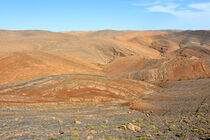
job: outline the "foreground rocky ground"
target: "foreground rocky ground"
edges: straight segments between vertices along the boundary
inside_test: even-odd
[[[163,88],[151,94],[146,95],[142,97],[142,103],[149,103],[161,109],[151,109],[140,111],[130,110],[128,105],[121,105],[111,104],[100,106],[93,106],[78,108],[62,103],[50,103],[28,104],[30,103],[22,104],[9,104],[0,106],[0,139],[52,139],[50,140],[59,139],[63,140],[74,139],[106,139],[110,140],[115,139],[138,139],[142,140],[151,139],[210,139],[209,115],[210,83],[210,79],[201,79],[199,80],[175,81],[162,84]]]

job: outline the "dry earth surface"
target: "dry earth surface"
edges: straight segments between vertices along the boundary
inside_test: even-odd
[[[210,139],[209,114],[210,82],[210,31],[179,31],[175,30],[157,31],[117,31],[111,30],[84,32],[69,32],[29,31],[16,31],[0,30],[0,139],[66,139],[64,140],[73,139],[138,139],[142,140],[147,139]],[[164,55],[159,55],[163,49]]]

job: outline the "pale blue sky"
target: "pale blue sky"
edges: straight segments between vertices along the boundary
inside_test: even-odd
[[[118,30],[150,30],[173,29],[190,29],[195,30],[202,29],[206,29],[210,30],[210,0],[0,0],[0,29],[21,30],[35,30],[68,31],[79,31],[111,29]]]

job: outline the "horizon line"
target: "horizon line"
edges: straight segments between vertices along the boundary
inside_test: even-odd
[[[123,30],[109,29],[89,30],[70,30],[60,31],[56,31],[44,29],[1,29],[0,27],[0,31],[41,31],[56,32],[89,32],[104,31],[210,31],[209,29],[166,29],[150,30],[135,30],[131,29]]]

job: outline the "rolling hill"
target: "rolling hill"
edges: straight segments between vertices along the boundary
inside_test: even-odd
[[[134,85],[140,81],[140,84],[156,83],[163,81],[183,80],[205,78],[210,76],[210,31],[178,31],[174,30],[162,31],[118,31],[110,30],[83,32],[56,32],[32,30],[20,31],[16,31],[0,30],[0,85],[6,85],[11,84],[15,87],[15,83],[22,83],[45,77],[55,76],[58,84],[50,83],[46,83],[47,87],[43,86],[30,88],[28,86],[24,87],[20,90],[13,90],[18,95],[23,91],[28,90],[33,93],[37,91],[37,96],[43,97],[52,91],[53,97],[48,98],[55,100],[61,96],[53,96],[61,94],[63,97],[70,96],[70,91],[73,96],[86,96],[93,93],[93,94],[101,97],[107,95],[116,97],[112,90],[112,84],[116,84],[116,79],[118,86],[113,88],[120,88],[124,85],[123,80],[130,79],[126,87],[130,85]],[[92,78],[88,78],[84,75],[82,79],[77,79],[74,84],[80,88],[73,92],[70,87],[65,88],[69,81],[71,84],[71,78],[61,76],[70,74],[97,75],[99,77]],[[98,85],[98,81],[100,87],[104,89],[103,86],[108,90],[102,92]],[[164,52],[164,56],[160,56],[161,47]],[[55,87],[61,87],[59,93]],[[84,86],[83,80],[85,79],[87,85]],[[143,94],[143,91],[138,91],[139,94]],[[90,83],[93,87],[87,87]],[[99,76],[107,77],[104,79]],[[137,86],[132,87],[134,90]],[[73,95],[77,93],[79,95]]]

